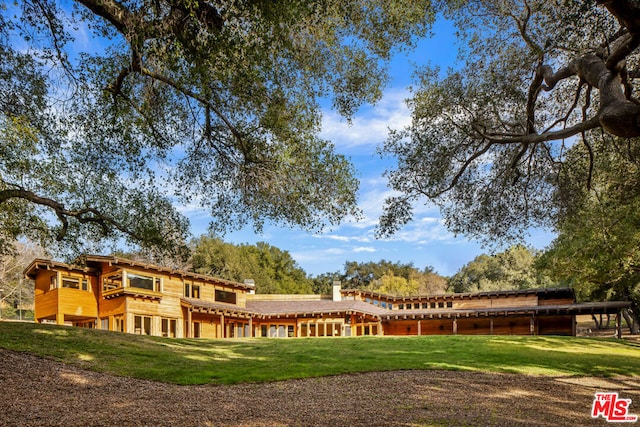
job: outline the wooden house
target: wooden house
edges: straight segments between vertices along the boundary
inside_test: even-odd
[[[576,314],[616,314],[620,331],[620,310],[630,306],[629,302],[576,303],[572,289],[529,289],[525,290],[398,297],[359,290],[344,290],[335,284],[331,295],[255,295],[255,286],[252,282],[241,283],[111,256],[86,255],[72,265],[38,258],[25,270],[25,275],[34,281],[35,291],[34,316],[37,322],[48,322],[146,335],[199,338],[270,337],[326,337],[372,335],[490,334],[537,335],[576,335]]]

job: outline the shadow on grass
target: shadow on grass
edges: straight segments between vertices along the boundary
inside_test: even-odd
[[[635,344],[622,341],[587,338],[557,337],[481,336],[364,337],[352,338],[248,339],[221,340],[173,339],[131,335],[113,332],[48,325],[0,323],[0,348],[31,353],[98,371],[177,384],[225,384],[269,381],[375,371],[438,369],[450,370],[494,372],[557,376],[640,376],[640,350]]]

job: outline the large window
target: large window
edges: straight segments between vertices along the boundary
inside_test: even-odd
[[[127,273],[127,278],[129,286],[132,287],[150,290],[152,291],[155,290],[155,281],[153,277],[139,275],[131,273]]]
[[[87,292],[89,289],[89,284],[88,279],[66,276],[62,276],[62,288],[81,289]],[[53,284],[53,279],[52,282]]]
[[[215,301],[227,303],[232,304],[236,304],[236,293],[222,290],[216,290],[215,293]]]
[[[163,318],[161,322],[162,324],[162,336],[167,337],[176,337],[177,323],[178,322],[174,319],[169,319]]]
[[[141,335],[151,335],[151,317],[147,316],[134,316],[134,333]]]

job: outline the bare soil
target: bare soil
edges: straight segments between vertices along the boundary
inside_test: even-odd
[[[520,375],[441,371],[401,371],[370,373],[268,383],[225,386],[179,386],[97,373],[26,354],[0,350],[0,426],[9,426],[333,426],[573,426],[608,425],[603,418],[591,419],[591,408],[595,393],[601,391],[617,391],[622,398],[632,399],[631,413],[640,415],[640,378],[545,377]]]

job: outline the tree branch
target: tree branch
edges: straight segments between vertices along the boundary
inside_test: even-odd
[[[83,224],[92,223],[99,225],[102,229],[104,234],[108,234],[110,229],[113,228],[139,241],[144,241],[149,239],[134,232],[124,225],[113,218],[103,214],[94,208],[89,208],[77,210],[69,210],[61,203],[50,198],[40,196],[31,191],[20,188],[0,190],[0,205],[12,199],[22,199],[38,205],[50,208],[56,215],[62,226],[55,239],[59,241],[64,239],[67,233],[69,224],[68,218],[74,218]]]

